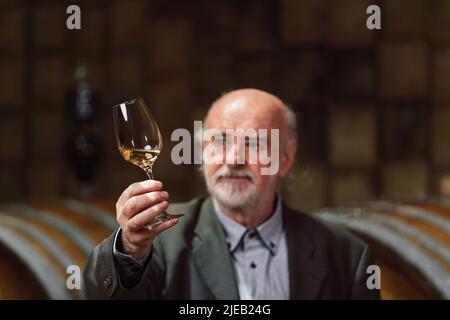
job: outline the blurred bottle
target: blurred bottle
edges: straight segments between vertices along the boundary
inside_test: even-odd
[[[89,85],[87,78],[88,72],[87,67],[83,64],[78,64],[75,69],[73,85],[67,92],[65,100],[65,117],[67,125],[67,135],[65,141],[65,158],[76,177],[78,184],[80,195],[85,196],[89,196],[95,194],[94,185],[95,177],[101,161],[101,143],[100,139],[95,133],[95,128],[98,115],[98,98]]]
[[[74,126],[85,126],[93,123],[97,118],[98,114],[98,97],[92,90],[87,79],[88,72],[87,67],[83,64],[78,64],[75,69],[73,79],[74,77],[73,87],[68,90],[66,97],[66,112],[67,120]]]

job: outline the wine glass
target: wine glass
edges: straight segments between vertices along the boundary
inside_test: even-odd
[[[145,171],[149,179],[154,180],[152,168],[162,148],[162,137],[156,122],[152,116],[145,102],[142,98],[137,98],[120,104],[113,107],[113,115],[117,144],[120,153],[125,160],[139,167]],[[146,226],[153,226],[169,220],[183,216],[183,214],[174,215],[163,212],[156,217],[151,223]]]

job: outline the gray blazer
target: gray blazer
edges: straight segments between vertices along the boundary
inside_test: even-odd
[[[159,235],[154,242],[153,255],[139,283],[133,289],[127,289],[121,286],[113,254],[114,233],[95,248],[89,257],[84,272],[84,283],[87,299],[240,299],[229,251],[226,244],[224,231],[214,212],[211,198],[197,198],[187,203],[171,205],[168,211],[172,213],[182,213],[186,214],[176,226]],[[283,220],[287,238],[290,280],[290,299],[379,299],[379,290],[369,290],[366,285],[367,276],[366,269],[371,263],[370,253],[366,244],[350,233],[342,228],[319,221],[309,215],[294,211],[283,205]]]

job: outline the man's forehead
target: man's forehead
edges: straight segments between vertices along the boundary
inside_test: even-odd
[[[281,123],[279,114],[279,110],[266,104],[268,102],[254,101],[245,97],[241,97],[228,101],[224,101],[219,105],[215,105],[212,110],[207,119],[206,128],[229,129],[270,129],[275,128],[279,129]]]
[[[239,129],[247,130],[252,129],[256,130],[263,129],[279,129],[279,125],[276,125],[275,121],[267,117],[249,117],[245,115],[240,117],[236,115],[232,115],[228,116],[214,118],[210,118],[206,124],[206,128],[213,128],[221,130],[232,129],[234,130]]]

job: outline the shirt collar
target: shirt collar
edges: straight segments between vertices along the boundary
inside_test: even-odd
[[[277,193],[276,205],[275,210],[268,220],[257,226],[256,230],[259,238],[262,242],[272,254],[275,254],[279,244],[283,230],[282,217],[282,203],[281,196]],[[235,250],[245,235],[253,229],[249,229],[230,218],[221,211],[217,202],[213,197],[214,210],[218,218],[226,232],[228,245],[231,252]]]

